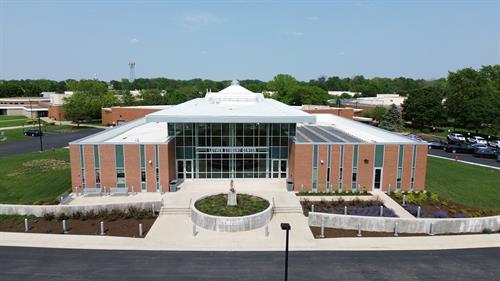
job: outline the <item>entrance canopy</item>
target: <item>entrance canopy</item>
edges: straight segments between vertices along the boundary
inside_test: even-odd
[[[315,123],[316,117],[299,109],[294,108],[273,99],[266,98],[260,93],[254,93],[240,86],[237,81],[233,81],[232,85],[218,92],[208,92],[204,98],[194,99],[170,108],[153,113],[146,116],[148,122],[194,123]]]

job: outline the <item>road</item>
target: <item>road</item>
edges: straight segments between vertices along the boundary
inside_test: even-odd
[[[0,247],[0,264],[1,280],[116,280],[239,280],[283,280],[284,256],[282,252],[170,252],[81,250]],[[289,280],[399,280],[497,280],[500,275],[500,248],[436,251],[338,252],[290,252]]]
[[[43,137],[43,145],[44,149],[59,148],[68,146],[69,142],[79,139],[98,132],[103,130],[101,129],[86,129],[81,131],[73,132],[47,132]],[[0,157],[5,156],[13,155],[22,153],[38,151],[40,150],[40,143],[38,137],[34,137],[28,140],[16,141],[0,143]]]
[[[457,153],[455,154],[447,152],[443,150],[435,149],[430,149],[428,153],[432,155],[433,155],[454,159],[455,155],[458,157],[459,160],[471,162],[495,167],[500,167],[500,162],[496,162],[496,160],[495,159],[491,159],[479,158],[475,157],[471,154],[467,154]]]

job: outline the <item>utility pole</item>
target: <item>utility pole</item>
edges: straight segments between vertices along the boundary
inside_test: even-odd
[[[40,152],[44,151],[43,150],[42,133],[43,135],[41,128],[41,122],[39,114],[38,116],[38,120],[39,134],[40,148]]]

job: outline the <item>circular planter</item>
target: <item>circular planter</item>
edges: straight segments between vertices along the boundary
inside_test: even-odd
[[[194,224],[205,229],[221,232],[234,232],[251,230],[265,226],[272,218],[273,210],[272,203],[267,200],[269,202],[269,206],[265,210],[251,215],[236,217],[228,217],[209,215],[198,210],[195,206],[196,202],[205,198],[216,195],[221,193],[215,193],[200,197],[193,201],[190,207],[191,209],[191,218]],[[256,195],[245,193],[249,195],[261,197]]]

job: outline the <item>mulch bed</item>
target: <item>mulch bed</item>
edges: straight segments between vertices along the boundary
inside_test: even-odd
[[[325,226],[324,233],[325,238],[332,238],[353,237],[357,237],[357,230],[350,230],[331,228],[326,228]],[[393,232],[380,232],[366,231],[362,231],[362,237],[395,237]],[[425,233],[398,233],[398,237],[405,237],[426,236],[430,236]],[[321,227],[310,227],[311,231],[316,239],[320,239]],[[463,235],[480,234],[478,233],[458,233],[456,234],[436,234],[436,236],[443,235]]]
[[[442,218],[447,217],[452,218],[475,217],[482,217],[500,215],[500,212],[496,211],[470,207],[462,204],[453,202],[441,198],[436,202],[432,202],[430,199],[424,202],[416,203],[406,203],[406,206],[402,206],[402,199],[395,198],[394,194],[391,194],[390,197],[413,215],[416,217],[416,210],[420,205],[421,209],[421,217],[428,218]],[[440,214],[436,216],[436,214]]]
[[[113,221],[98,219],[77,220],[71,219],[67,220],[68,234],[93,235],[100,235],[100,222],[104,220],[105,236],[113,236],[134,237],[139,238],[139,224],[143,223],[143,237],[145,236],[155,221],[155,218],[138,219],[125,219],[121,218]],[[29,229],[28,233],[38,233],[63,234],[62,226],[62,222],[55,219],[50,221],[48,221],[43,218],[29,220]],[[0,231],[9,232],[24,232],[24,223],[19,224],[11,221],[5,221],[0,224]]]

